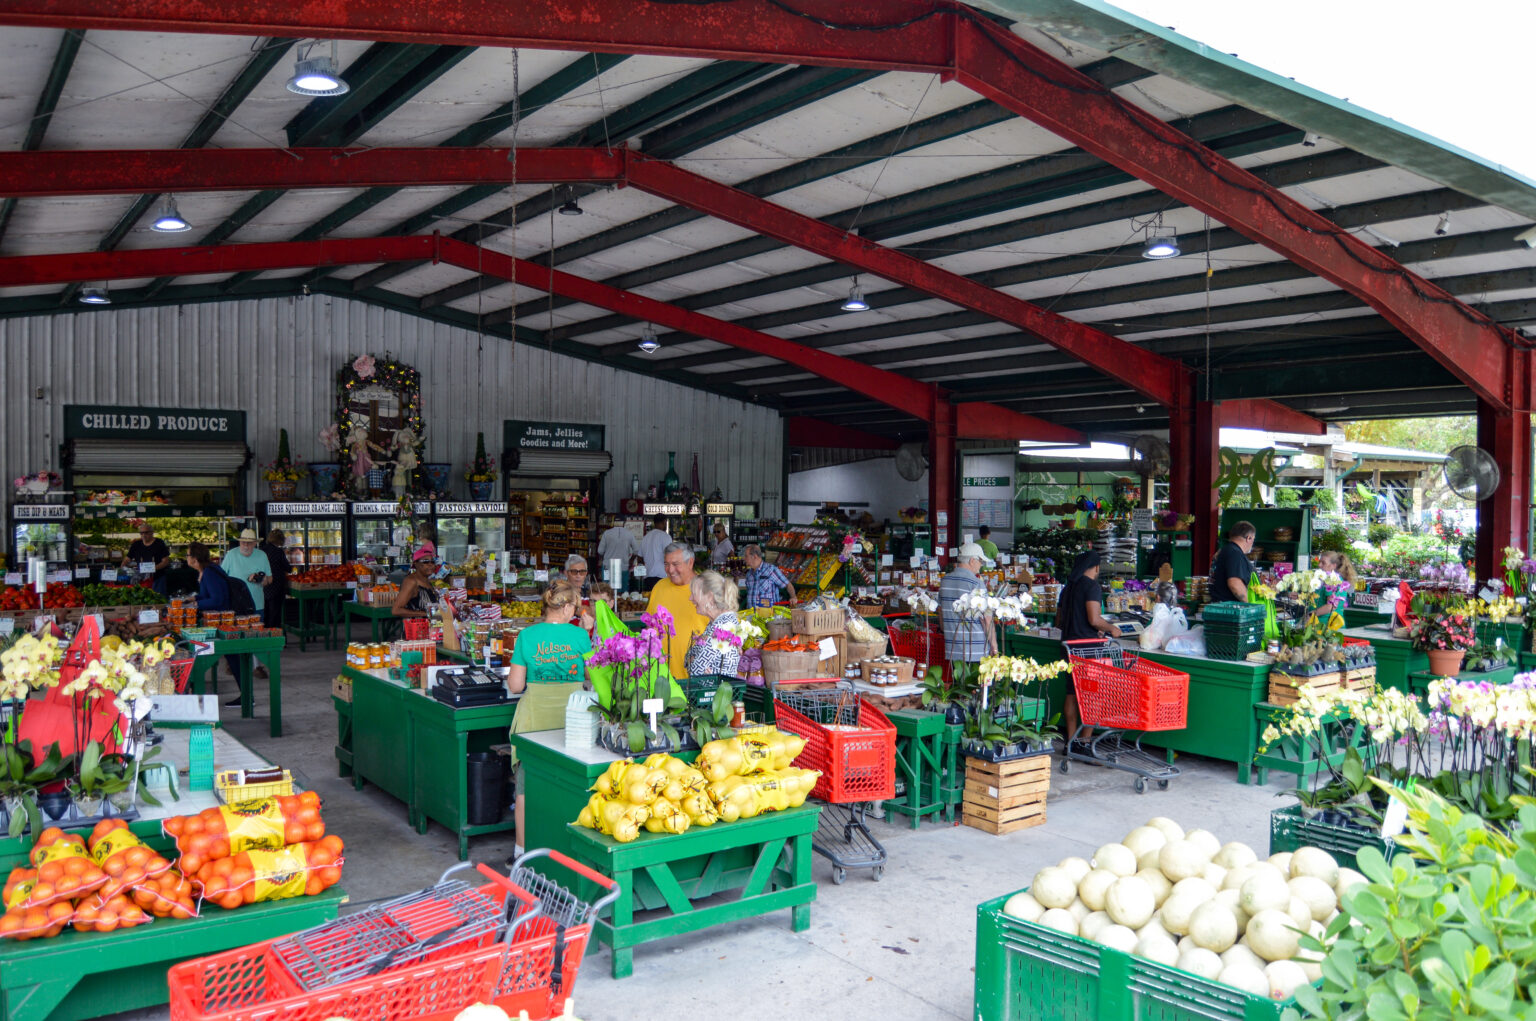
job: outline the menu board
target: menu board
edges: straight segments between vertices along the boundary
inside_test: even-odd
[[[1000,499],[970,499],[961,501],[961,528],[976,528],[984,525],[995,530],[1012,531],[1011,502],[1008,498]]]

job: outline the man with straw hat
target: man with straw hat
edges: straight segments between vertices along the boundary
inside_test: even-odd
[[[237,547],[226,552],[221,559],[220,566],[232,583],[244,583],[249,590],[255,610],[259,615],[264,609],[264,591],[273,581],[273,570],[267,554],[257,548],[258,537],[255,531],[248,527],[240,533]],[[265,667],[257,667],[256,676],[266,676]]]

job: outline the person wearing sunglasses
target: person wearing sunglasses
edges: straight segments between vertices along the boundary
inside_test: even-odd
[[[439,563],[433,542],[425,542],[413,554],[411,572],[404,578],[392,607],[392,615],[396,617],[419,618],[431,618],[438,615],[442,600],[431,582]]]

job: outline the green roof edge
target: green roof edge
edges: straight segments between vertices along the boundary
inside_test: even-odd
[[[1391,119],[1366,110],[1239,59],[1122,10],[1102,0],[966,0],[972,6],[1054,35],[1065,37],[1151,71],[1179,80],[1261,113],[1528,218],[1536,220],[1536,181]]]

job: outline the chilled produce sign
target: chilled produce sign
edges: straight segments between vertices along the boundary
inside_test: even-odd
[[[579,451],[603,451],[605,446],[605,427],[601,425],[570,423],[554,423],[508,420],[504,424],[504,449]]]
[[[328,515],[341,515],[346,513],[346,504],[339,502],[269,502],[266,507],[269,516]]]
[[[508,506],[506,502],[471,502],[459,503],[439,502],[436,506],[437,514],[442,515],[506,515]]]
[[[67,439],[103,438],[110,439],[134,438],[149,440],[212,441],[224,440],[244,442],[246,434],[245,412],[232,410],[184,409],[105,405],[66,405],[64,411],[64,432]]]
[[[66,505],[34,505],[18,504],[13,506],[13,517],[18,521],[51,521],[68,520],[70,516],[70,508]]]

